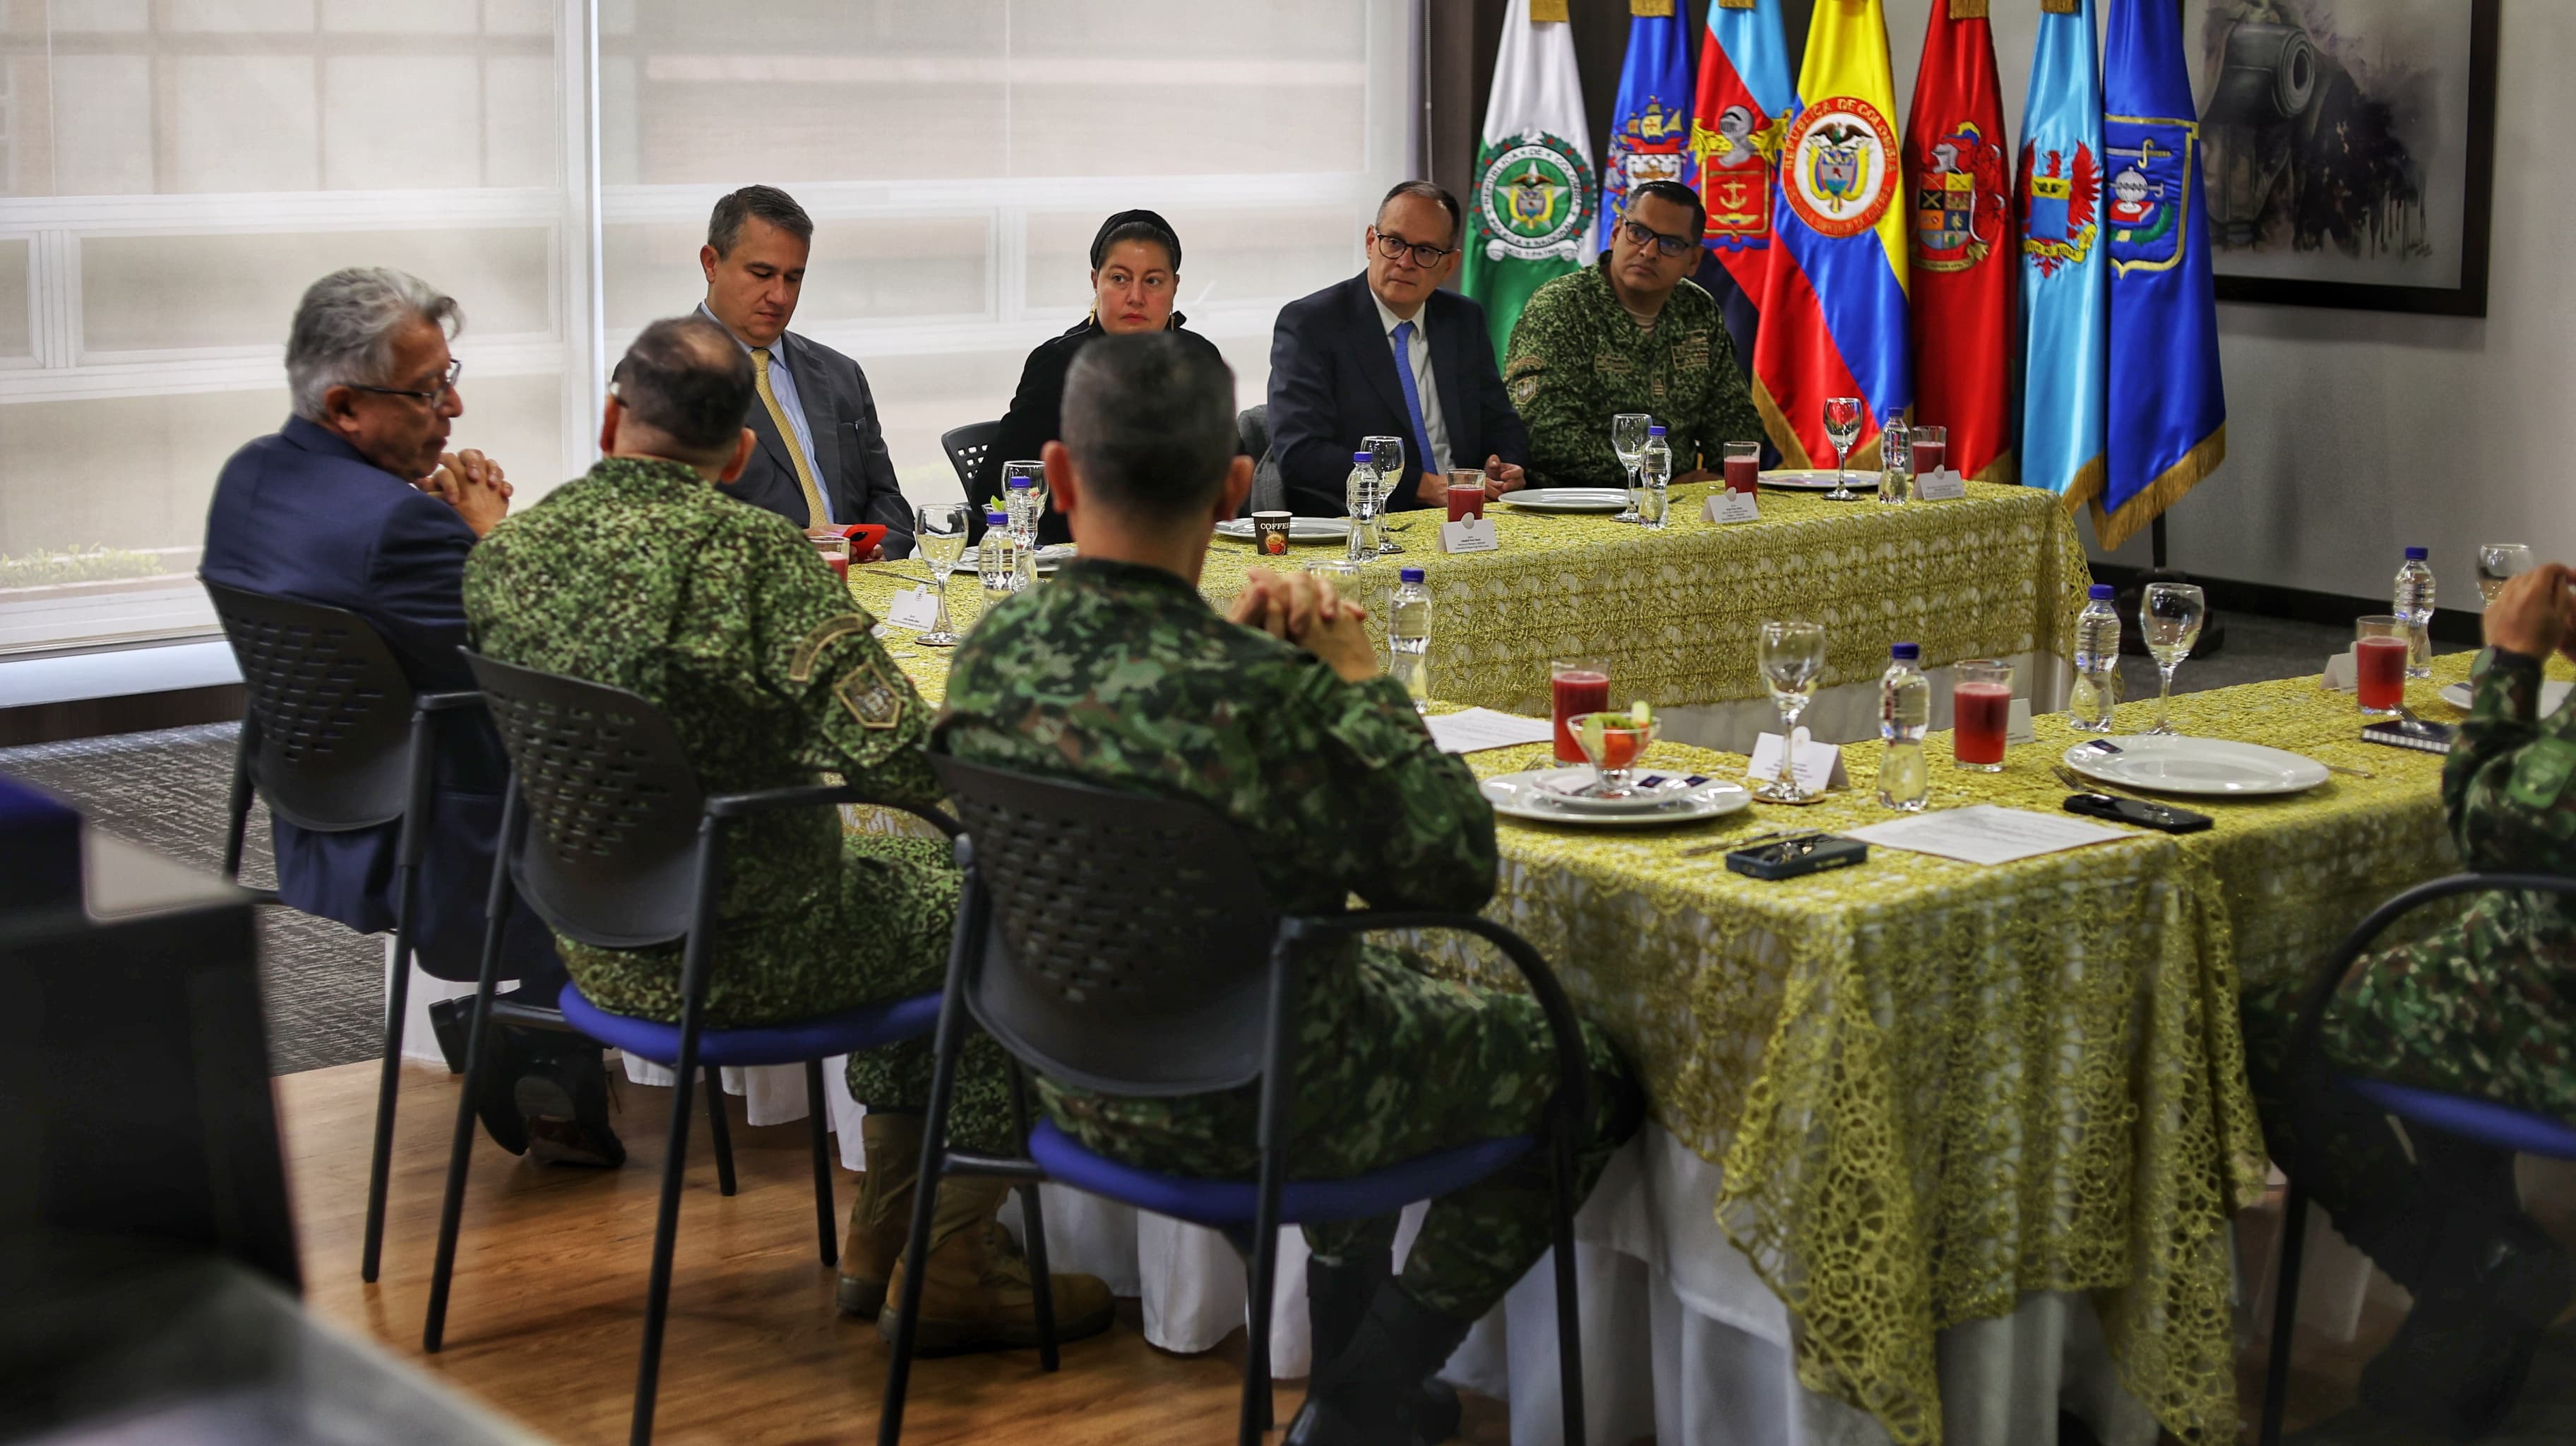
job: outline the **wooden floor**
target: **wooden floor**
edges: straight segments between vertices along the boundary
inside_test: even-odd
[[[420,1341],[457,1082],[440,1069],[412,1068],[404,1076],[380,1283],[359,1282],[367,1157],[377,1066],[365,1062],[276,1080],[309,1307],[552,1439],[575,1444],[624,1441],[631,1400],[670,1092],[619,1082],[617,1127],[631,1158],[615,1172],[533,1165],[503,1152],[478,1131],[443,1352],[423,1354]],[[659,1442],[786,1443],[873,1441],[888,1354],[871,1323],[842,1318],[832,1306],[834,1273],[818,1260],[806,1126],[747,1129],[732,1101],[739,1194],[721,1197],[698,1120],[677,1248],[657,1428]],[[1241,1384],[1242,1334],[1209,1356],[1178,1357],[1145,1344],[1132,1301],[1110,1333],[1064,1347],[1060,1372],[1042,1374],[1031,1351],[924,1361],[916,1366],[906,1421],[906,1443],[1043,1441],[1068,1446],[1193,1446],[1231,1439]],[[1509,1435],[1499,1404],[1471,1400],[1467,1440],[1499,1446]],[[1276,1415],[1283,1425],[1303,1395],[1301,1382],[1275,1389]],[[836,1171],[844,1213],[859,1177]]]

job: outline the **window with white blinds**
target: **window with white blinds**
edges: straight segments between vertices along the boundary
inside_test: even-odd
[[[527,502],[590,462],[604,370],[645,320],[689,310],[703,293],[695,256],[715,197],[754,180],[789,189],[819,227],[795,329],[848,352],[868,371],[907,492],[924,499],[958,495],[936,436],[1001,413],[1028,348],[1084,315],[1088,238],[1109,211],[1145,205],[1170,218],[1185,244],[1180,307],[1234,364],[1244,404],[1260,400],[1277,306],[1359,268],[1359,228],[1411,155],[1412,12],[1402,0],[527,0],[42,0],[0,7],[0,653],[207,632],[213,622],[192,576],[212,479],[229,452],[286,418],[281,349],[296,297],[319,274],[351,263],[401,266],[459,297],[467,317],[458,440],[502,459]]]

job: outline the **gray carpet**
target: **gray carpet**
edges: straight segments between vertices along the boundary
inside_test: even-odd
[[[229,722],[0,750],[0,772],[50,790],[76,804],[94,824],[112,834],[213,872],[221,865],[225,810],[238,725]],[[335,923],[284,909],[258,909],[266,1021],[272,1069],[289,1074],[381,1056],[382,936],[362,936]],[[252,884],[274,885],[266,811],[253,807],[242,876]]]

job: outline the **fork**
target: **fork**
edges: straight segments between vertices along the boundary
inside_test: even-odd
[[[2131,791],[2083,777],[2066,765],[2059,763],[2052,766],[2054,772],[2061,782],[2074,791],[2082,793],[2093,793],[2131,798],[2143,802],[2154,802]]]

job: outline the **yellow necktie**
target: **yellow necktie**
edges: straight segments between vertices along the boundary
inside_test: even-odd
[[[808,528],[828,525],[829,517],[818,486],[796,434],[773,389],[770,380],[771,351],[766,348],[753,348],[750,353],[755,365],[756,390],[789,454],[809,511]]]

